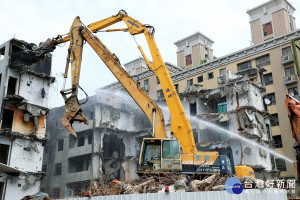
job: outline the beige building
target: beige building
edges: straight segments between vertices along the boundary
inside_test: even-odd
[[[176,45],[178,49],[177,54],[177,66],[183,69],[186,69],[192,67],[197,66],[208,61],[213,60],[213,55],[212,44],[215,42],[203,34],[199,32],[197,32],[193,34],[175,42],[174,44]]]
[[[260,43],[269,39],[274,38],[287,33],[294,31],[296,28],[295,18],[293,17],[293,13],[295,9],[288,1],[284,0],[271,0],[247,11],[250,17],[250,21],[252,40],[253,43],[256,44]]]
[[[198,32],[175,43],[178,48],[177,55],[177,67],[186,69],[182,71],[178,70],[172,73],[172,79],[176,88],[179,93],[184,93],[190,90],[194,86],[200,87],[203,90],[217,88],[224,79],[226,73],[231,72],[243,75],[247,74],[254,83],[261,84],[266,87],[266,96],[270,101],[267,108],[271,118],[271,134],[273,139],[275,150],[280,153],[294,160],[295,160],[294,140],[292,137],[291,129],[285,105],[285,98],[287,93],[292,94],[299,98],[298,92],[300,87],[299,78],[300,71],[298,61],[298,57],[300,53],[296,46],[300,46],[300,29],[296,30],[295,20],[292,14],[296,10],[287,0],[272,0],[247,11],[250,17],[250,23],[253,45],[218,58],[213,58],[213,52],[211,48],[213,41]],[[139,82],[141,87],[147,87],[148,93],[153,99],[157,100],[164,98],[160,85],[152,71],[147,71],[133,75]],[[293,165],[279,158],[275,158],[275,164],[277,169],[281,171],[281,177],[294,177],[294,171]],[[118,83],[114,83],[105,87],[105,89],[114,90],[118,90],[123,87]],[[200,38],[205,37],[207,42],[201,43]],[[191,63],[187,61],[187,55],[191,55]],[[200,64],[200,61],[207,58],[208,62]]]

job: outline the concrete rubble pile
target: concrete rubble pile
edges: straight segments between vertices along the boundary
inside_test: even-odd
[[[131,180],[120,181],[115,179],[109,183],[101,182],[95,182],[88,187],[86,191],[82,191],[81,196],[106,196],[110,195],[131,194],[149,193],[172,192],[186,192],[209,191],[218,191],[225,190],[225,181],[232,175],[222,175],[216,174],[208,176],[201,180],[196,179],[191,176],[171,174],[165,175],[145,175],[139,178]],[[246,178],[241,180],[242,184],[245,185],[245,182],[250,178]]]

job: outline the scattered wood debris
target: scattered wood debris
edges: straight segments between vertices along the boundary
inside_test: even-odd
[[[95,182],[86,189],[88,190],[81,193],[82,196],[99,196],[114,195],[127,194],[150,193],[165,192],[165,188],[168,186],[170,189],[170,191],[183,191],[187,192],[200,191],[209,191],[224,190],[224,185],[227,178],[232,177],[229,175],[219,175],[215,174],[210,176],[205,177],[202,179],[195,179],[189,176],[184,175],[172,174],[166,174],[162,175],[145,175],[139,178],[132,180],[118,181],[120,180],[114,180],[108,184],[104,182]]]

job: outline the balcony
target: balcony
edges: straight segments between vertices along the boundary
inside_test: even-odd
[[[284,64],[288,64],[294,61],[294,58],[292,54],[290,55],[289,55],[281,57],[281,63]]]
[[[257,77],[258,73],[259,70],[256,68],[249,68],[247,69],[238,71],[237,74],[238,75],[244,75],[242,76],[248,75],[249,78]]]
[[[72,173],[67,174],[67,181],[68,183],[72,182],[76,182],[81,181],[89,180],[93,177],[92,176],[90,171],[82,171],[78,172]]]
[[[296,75],[291,75],[289,76],[285,76],[284,79],[284,84],[286,85],[290,85],[298,82],[297,77]]]
[[[79,147],[69,148],[68,155],[69,153],[69,157],[74,157],[78,156],[92,153],[92,145],[90,144],[88,145]]]
[[[194,84],[190,86],[187,86],[185,90],[186,93],[200,91],[201,89],[201,85],[199,84]]]

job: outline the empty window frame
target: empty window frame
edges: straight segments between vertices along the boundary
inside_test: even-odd
[[[215,78],[214,77],[214,73],[212,72],[208,72],[208,80],[211,79]]]
[[[163,91],[162,90],[158,90],[157,93],[157,98],[159,99],[163,99],[164,97]]]
[[[197,78],[198,83],[201,82],[203,82],[203,75],[199,76]]]
[[[197,114],[196,103],[197,102],[193,103],[190,103],[190,116],[195,116]]]
[[[293,21],[294,23],[294,19],[292,15],[289,15],[289,22],[291,31],[294,31],[295,30],[294,25]]]
[[[268,36],[273,34],[272,24],[273,23],[269,22],[263,25],[263,32],[264,36]]]
[[[149,85],[149,79],[145,79],[144,82],[144,86]]]
[[[13,120],[14,112],[13,110],[5,109],[4,108],[3,114],[2,125],[2,129],[11,129],[13,124]]]
[[[8,95],[15,95],[16,93],[17,79],[12,77],[9,77],[8,83],[7,94]]]
[[[287,46],[289,47],[282,48],[282,57],[289,56],[293,55],[292,54],[292,51],[291,46]]]
[[[75,167],[76,165],[75,172],[80,172],[84,170],[83,165],[84,167],[84,162],[82,161],[77,161]]]
[[[9,147],[11,146],[4,144],[0,144],[0,163],[7,164],[8,164],[8,163]]]
[[[283,70],[285,70],[285,76],[290,76],[295,74],[295,71],[294,66],[289,66],[291,67],[287,67]]]
[[[93,136],[94,135],[90,134],[88,136],[88,144],[92,144]]]
[[[226,75],[226,68],[223,68],[219,70],[219,75],[221,76]]]
[[[77,146],[79,147],[84,146],[85,142],[85,137],[84,136],[80,136],[79,138],[78,136],[78,142]]]
[[[179,84],[175,84],[174,86],[177,93],[179,93]]]
[[[192,54],[188,55],[185,57],[186,61],[186,66],[193,64],[192,63],[192,55],[190,55]]]
[[[282,148],[282,142],[281,135],[276,135],[278,136],[273,136],[274,143],[274,147],[277,148]]]
[[[279,124],[278,114],[273,114],[269,116],[271,117],[270,118],[271,126],[278,126]]]
[[[265,55],[255,59],[256,61],[256,67],[262,67],[270,64],[270,57],[268,53],[267,55]]]
[[[62,139],[63,140],[59,140],[58,143],[58,151],[63,151],[64,140]]]
[[[55,164],[55,175],[61,175],[62,169],[62,163],[59,163]]]
[[[4,47],[0,49],[0,60],[3,60],[5,57],[5,47]],[[0,197],[1,199],[1,195]]]
[[[87,154],[89,155],[80,156],[69,158],[68,163],[68,173],[74,173],[83,171],[87,171],[88,170],[90,165],[91,165],[91,154]]]
[[[238,64],[238,71],[242,71],[247,69],[252,68],[251,61],[250,59],[249,61],[248,61]]]
[[[189,87],[193,85],[193,79],[189,79],[188,81],[187,79],[187,87]]]
[[[69,148],[74,148],[75,147],[76,139],[73,135],[69,135]]]
[[[278,159],[280,158],[276,159],[275,160],[276,166],[278,170],[282,171],[286,171],[286,165],[284,160],[282,159]]]
[[[275,93],[271,93],[266,95],[269,100],[270,100],[270,104],[268,105],[276,105]]]
[[[264,83],[265,86],[273,84],[273,82],[272,73],[268,73],[268,74],[263,75]]]

